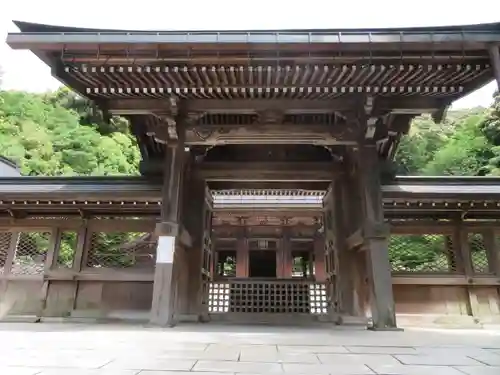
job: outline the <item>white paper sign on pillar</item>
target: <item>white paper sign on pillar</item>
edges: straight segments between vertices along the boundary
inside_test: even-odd
[[[173,263],[175,247],[176,238],[173,236],[159,236],[158,241],[157,250],[156,263]]]

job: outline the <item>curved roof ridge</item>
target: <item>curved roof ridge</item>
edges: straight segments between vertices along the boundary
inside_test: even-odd
[[[413,32],[455,32],[459,31],[478,32],[500,32],[500,22],[472,24],[444,26],[429,26],[407,27],[375,28],[333,28],[307,29],[265,29],[233,30],[172,30],[146,30],[114,29],[84,28],[67,26],[51,25],[14,20],[13,23],[24,33],[62,33],[66,32],[70,33],[87,32],[141,32],[152,33],[156,32],[161,33],[206,33],[215,32],[219,33],[234,32],[278,32],[282,33],[291,32],[330,32],[334,33],[339,32]]]

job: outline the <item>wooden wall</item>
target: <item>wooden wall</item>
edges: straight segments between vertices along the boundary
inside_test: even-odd
[[[130,243],[119,244],[131,254],[141,255],[134,264],[116,265],[102,252],[91,261],[93,235],[105,233],[152,233],[155,223],[150,220],[116,220],[112,223],[105,220],[96,221],[70,220],[45,220],[22,220],[8,227],[0,225],[0,318],[24,315],[36,317],[57,317],[80,316],[97,318],[114,316],[118,313],[129,314],[142,314],[146,318],[151,306],[155,258],[155,254],[145,253],[143,247],[133,247],[135,252],[131,251]],[[453,247],[459,256],[453,259],[446,257],[448,264],[432,263],[427,270],[415,272],[410,270],[402,271],[399,264],[393,264],[393,289],[397,314],[422,314],[448,316],[464,316],[496,319],[500,317],[500,274],[498,270],[498,255],[495,243],[496,231],[490,227],[480,228],[476,226],[466,229],[463,233],[483,233],[484,257],[466,255],[471,245],[465,239],[465,235],[459,235],[450,227],[434,227],[427,230],[399,226],[393,230],[392,236],[414,233],[450,236],[463,244]],[[69,231],[76,233],[72,259],[61,259],[62,244],[61,235]],[[41,258],[31,253],[34,241],[45,249]],[[19,236],[26,232],[43,233],[42,237],[31,237],[30,241]],[[150,249],[155,249],[155,241],[150,239],[148,245]],[[190,275],[185,274],[183,279],[185,283]],[[443,249],[443,254],[447,254],[447,244]],[[487,259],[488,268],[482,263]]]

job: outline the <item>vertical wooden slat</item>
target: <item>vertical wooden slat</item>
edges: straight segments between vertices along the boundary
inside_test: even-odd
[[[11,233],[10,242],[6,258],[4,265],[4,270],[3,277],[7,276],[11,274],[11,270],[17,247],[19,239],[20,233],[19,231],[12,231]],[[0,300],[2,300],[7,292],[9,280],[5,277],[0,284]],[[8,311],[1,311],[2,314],[8,314]],[[4,307],[1,308],[4,310]]]
[[[41,300],[40,309],[37,315],[38,318],[41,319],[47,306],[47,300],[49,293],[50,285],[51,281],[46,278],[47,273],[54,268],[55,263],[57,259],[57,255],[60,244],[61,236],[61,232],[60,228],[52,228],[50,232],[50,237],[47,252],[46,258],[44,264],[44,278],[42,286],[41,295]]]
[[[77,233],[77,241],[72,267],[73,272],[76,274],[80,273],[86,261],[90,249],[92,232],[88,228],[88,223],[86,220],[83,225],[79,229]],[[72,302],[72,308],[73,310],[77,309],[77,304],[78,294],[81,281],[75,280],[73,285]]]
[[[10,275],[12,270],[12,265],[15,258],[18,243],[20,238],[21,232],[19,231],[13,231],[11,236],[11,240],[8,251],[4,267],[4,275]]]
[[[490,229],[481,231],[486,249],[487,258],[488,264],[488,269],[489,273],[500,276],[500,248],[497,240],[496,239],[494,230]]]
[[[473,278],[474,274],[470,249],[468,238],[468,232],[461,219],[456,219],[454,225],[454,239],[456,243],[457,254],[459,269],[459,271],[469,278]],[[465,286],[468,296],[466,306],[467,314],[473,316],[477,315],[479,311],[479,302],[472,286]]]

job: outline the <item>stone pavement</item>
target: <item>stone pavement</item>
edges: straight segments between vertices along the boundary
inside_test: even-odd
[[[299,375],[336,374],[439,375],[500,375],[500,330],[406,330],[402,332],[374,332],[353,328],[334,328],[326,326],[308,328],[295,327],[240,326],[203,324],[164,329],[129,325],[45,324],[25,324],[1,323],[0,328],[0,375],[175,375],[191,373],[195,375],[236,374],[294,374]]]

